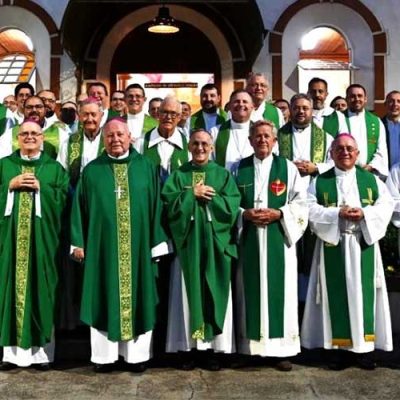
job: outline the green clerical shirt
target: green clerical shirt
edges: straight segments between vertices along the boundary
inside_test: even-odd
[[[156,290],[155,281],[157,270],[150,250],[167,239],[160,225],[161,217],[161,207],[159,181],[154,167],[151,162],[131,148],[127,158],[113,159],[104,152],[96,159],[86,166],[79,181],[72,209],[71,244],[84,249],[85,253],[84,277],[81,310],[81,320],[96,329],[108,332],[108,339],[114,341],[127,341],[153,329],[156,317],[155,308],[158,300]]]
[[[61,217],[65,205],[68,185],[68,177],[62,166],[43,152],[39,159],[26,161],[21,158],[18,150],[11,155],[0,160],[0,308],[0,346],[17,346],[26,349],[36,346],[43,346],[51,341],[54,323],[56,300],[57,274],[57,257],[61,227]],[[10,180],[24,172],[33,172],[40,183],[40,209],[35,195],[29,191],[15,190],[11,211],[7,206],[8,190]]]
[[[212,161],[203,166],[197,166],[189,162],[184,164],[167,179],[162,191],[162,196],[166,204],[169,226],[183,273],[189,305],[191,334],[193,338],[210,340],[216,335],[222,332],[230,288],[232,259],[237,257],[237,249],[233,239],[232,231],[238,214],[240,198],[239,192],[229,172]],[[193,188],[199,181],[214,188],[216,194],[209,203],[197,200],[194,194]]]

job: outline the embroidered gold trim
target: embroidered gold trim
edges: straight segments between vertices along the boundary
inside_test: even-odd
[[[374,204],[373,193],[372,188],[368,188],[370,187],[366,188],[367,192],[368,199],[362,199],[362,202],[363,204],[372,205]]]
[[[128,176],[128,164],[113,164],[115,181],[115,197],[117,220],[118,246],[118,261],[120,297],[120,318],[121,340],[130,340],[133,336],[132,296],[131,247],[131,231],[130,202]]]
[[[204,340],[205,336],[205,331],[204,333],[205,327],[203,322],[203,325],[198,330],[194,331],[192,335],[192,339],[197,340]]]
[[[193,187],[198,184],[200,183],[205,184],[205,176],[206,176],[205,172],[195,171],[193,171],[192,176],[192,183]]]
[[[80,157],[81,149],[81,135],[79,132],[77,135],[72,137],[71,140],[69,158],[68,163],[69,167],[71,167],[75,160],[79,158]]]
[[[324,162],[325,156],[324,152],[325,138],[325,132],[317,127],[313,127],[312,131],[313,139],[313,145],[314,145],[312,150],[313,154],[312,157],[312,161],[315,163],[320,163]]]
[[[346,347],[350,347],[352,344],[352,340],[350,339],[332,339],[332,344],[333,346]]]
[[[375,340],[375,335],[373,334],[367,334],[369,335],[364,335],[364,340],[367,342],[374,342]]]
[[[33,197],[31,192],[20,191],[19,196],[18,223],[17,231],[16,260],[16,290],[15,294],[16,298],[16,319],[17,345],[20,345],[22,339],[27,286],[30,251],[31,223],[33,203]],[[22,167],[22,173],[34,173],[34,167]]]
[[[291,144],[292,138],[292,134],[284,132],[280,132],[279,137],[279,152],[281,156],[286,158],[290,160],[292,159],[291,149],[292,142]]]

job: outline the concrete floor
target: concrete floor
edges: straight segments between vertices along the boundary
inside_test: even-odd
[[[293,372],[285,373],[266,367],[253,367],[240,370],[224,369],[218,372],[211,372],[198,369],[188,372],[167,368],[151,368],[141,375],[118,370],[108,374],[95,374],[89,365],[42,372],[31,369],[20,369],[0,373],[0,399],[77,399],[101,399],[181,399],[192,400],[203,399],[207,400],[216,399],[370,399],[400,399],[400,371],[386,368],[379,368],[374,371],[366,371],[355,368],[350,368],[339,372],[329,371],[320,366],[312,366],[294,365]]]

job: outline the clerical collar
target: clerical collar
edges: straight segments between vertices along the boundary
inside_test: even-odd
[[[311,124],[307,125],[309,126],[303,127],[296,127],[293,125],[292,124],[293,130],[293,132],[297,132],[301,133],[307,130],[307,129],[311,127]]]
[[[128,112],[127,114],[127,118],[130,119],[137,119],[142,118],[144,114],[144,110],[143,110],[138,113],[134,114],[132,114]]]
[[[337,176],[350,176],[356,173],[356,169],[355,166],[349,170],[342,170],[338,168],[335,165],[334,169],[336,177]]]
[[[150,135],[149,143],[148,146],[149,148],[154,146],[161,142],[166,141],[167,141],[173,145],[177,146],[178,148],[183,149],[183,145],[182,136],[178,128],[176,128],[171,136],[167,138],[162,137],[158,132],[158,128],[154,128]]]
[[[363,109],[359,112],[358,113],[356,112],[352,112],[349,108],[348,110],[348,116],[349,118],[355,116],[359,116],[364,115],[365,111],[365,109]]]
[[[41,154],[40,150],[39,153],[35,154],[34,156],[30,157],[28,155],[24,155],[20,153],[20,156],[22,160],[27,161],[31,161],[38,160],[40,158]]]
[[[250,124],[250,120],[249,120],[245,122],[239,123],[241,122],[235,122],[232,118],[231,123],[231,129],[249,129]]]
[[[125,153],[117,157],[112,156],[111,154],[107,153],[108,157],[114,160],[120,160],[124,159],[128,157],[130,153],[129,148]]]

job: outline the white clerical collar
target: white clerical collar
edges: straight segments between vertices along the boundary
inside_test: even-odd
[[[258,158],[254,155],[254,165],[256,166],[258,166],[256,165],[265,167],[271,164],[273,159],[273,157],[272,153],[266,157],[262,160]]]
[[[130,154],[129,149],[125,153],[121,155],[116,157],[111,155],[112,154],[107,153],[108,157],[115,160],[121,160],[127,158],[129,155]]]
[[[25,161],[31,161],[38,160],[40,158],[41,154],[40,150],[39,153],[38,153],[35,155],[31,157],[30,157],[27,155],[20,154],[21,159]]]
[[[365,109],[363,109],[358,113],[350,111],[350,109],[348,109],[348,117],[351,118],[349,117],[359,116],[363,116],[365,113]]]
[[[239,123],[241,122],[235,122],[232,118],[231,120],[231,129],[235,129],[239,130],[246,129],[248,130],[250,125],[250,120],[249,120],[245,122]]]
[[[335,110],[332,107],[328,106],[329,107],[324,107],[324,108],[319,110],[313,109],[313,117],[319,118],[331,115]]]
[[[144,118],[144,114],[145,114],[144,110],[140,111],[140,112],[136,114],[132,114],[128,112],[127,115],[127,119],[135,119]]]
[[[182,136],[178,128],[176,128],[171,136],[167,138],[162,137],[158,132],[158,128],[154,128],[151,133],[150,135],[149,144],[148,143],[149,148],[154,146],[164,141],[167,141],[172,144],[180,148],[181,149],[183,149],[183,145]]]
[[[311,125],[310,123],[307,127],[303,128],[298,128],[293,125],[292,124],[292,129],[293,133],[300,133],[298,134],[309,133],[311,130]]]
[[[338,176],[342,177],[351,176],[355,174],[356,172],[356,168],[354,167],[349,170],[342,170],[336,167],[334,167],[335,175]]]

